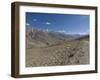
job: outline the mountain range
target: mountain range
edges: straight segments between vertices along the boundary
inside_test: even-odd
[[[89,35],[85,35],[75,34],[66,34],[58,32],[50,31],[43,30],[34,28],[34,27],[27,26],[26,29],[26,45],[27,43],[26,48],[39,47],[45,47],[54,45],[62,43],[66,41],[68,41],[78,39],[82,39],[87,37],[88,39]]]

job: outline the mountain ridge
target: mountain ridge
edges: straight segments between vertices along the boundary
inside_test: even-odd
[[[39,29],[29,26],[27,26],[26,29],[26,38],[27,48],[36,47],[44,47],[54,45],[61,43],[65,41],[76,39],[78,39],[82,38],[82,35],[76,34],[74,35],[70,34],[66,34],[52,31],[48,31]]]

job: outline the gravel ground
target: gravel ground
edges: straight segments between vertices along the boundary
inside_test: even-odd
[[[69,41],[68,43],[68,41],[58,45],[49,46],[49,47],[36,48],[26,49],[26,67],[34,67],[38,66],[36,67],[43,66],[54,66],[69,65],[76,65],[85,64],[89,64],[89,41],[85,40],[75,40],[73,41]]]

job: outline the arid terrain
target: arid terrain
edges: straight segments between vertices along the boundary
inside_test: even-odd
[[[27,27],[26,32],[26,67],[31,67],[48,66],[53,66],[70,65],[76,65],[85,64],[89,64],[89,35],[83,35],[85,36],[77,35],[67,35],[55,32],[50,32],[34,29],[31,27]]]

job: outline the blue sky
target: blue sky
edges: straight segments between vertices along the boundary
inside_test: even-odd
[[[32,27],[45,30],[52,31],[60,32],[68,34],[88,34],[89,32],[89,15],[82,15],[68,14],[58,14],[44,13],[36,13],[26,12],[26,25],[28,26],[32,26]]]

